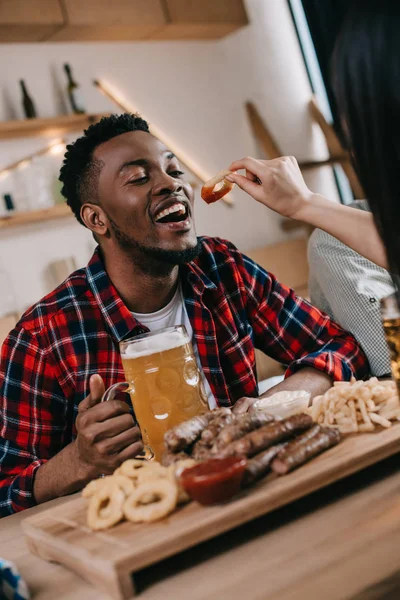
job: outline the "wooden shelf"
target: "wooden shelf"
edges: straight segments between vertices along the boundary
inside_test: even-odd
[[[44,38],[45,41],[101,41],[198,40],[219,39],[247,24],[248,20],[243,0],[130,0],[114,0],[110,2],[106,0],[63,0],[64,24]]]
[[[62,8],[60,3],[53,0],[17,0],[5,0],[0,2],[0,38],[2,43],[16,43],[40,42],[54,34],[64,25],[64,20]]]
[[[187,40],[219,39],[247,24],[248,20],[243,0],[115,0],[111,2],[106,0],[0,0],[0,39],[2,43],[24,42],[109,41]]]
[[[65,204],[60,204],[49,208],[36,211],[30,211],[17,213],[7,216],[0,217],[0,231],[9,228],[57,219],[69,217],[73,217],[73,214],[70,208]]]
[[[45,136],[50,137],[61,136],[67,133],[82,130],[88,127],[89,125],[98,121],[105,115],[99,114],[88,114],[78,115],[75,114],[71,115],[64,115],[52,118],[34,119],[30,119],[0,122],[0,140],[6,140],[18,138],[40,136]]]

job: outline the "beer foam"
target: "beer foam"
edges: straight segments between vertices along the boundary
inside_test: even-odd
[[[189,337],[181,331],[169,331],[147,337],[130,344],[127,346],[122,354],[122,358],[136,358],[153,354],[158,352],[162,352],[183,346],[185,344],[189,343]]]

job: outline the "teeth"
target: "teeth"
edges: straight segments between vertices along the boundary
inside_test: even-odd
[[[175,213],[179,213],[183,214],[187,211],[186,210],[185,206],[181,203],[177,203],[169,207],[158,213],[155,219],[156,222],[170,214]]]

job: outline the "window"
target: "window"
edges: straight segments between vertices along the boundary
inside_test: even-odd
[[[319,105],[327,121],[333,124],[337,123],[336,108],[330,84],[330,64],[334,45],[348,6],[348,0],[288,0],[298,37],[312,90],[318,100]],[[333,166],[337,186],[342,203],[348,204],[354,201],[354,197],[349,182],[340,165]]]

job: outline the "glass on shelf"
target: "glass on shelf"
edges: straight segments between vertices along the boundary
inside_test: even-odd
[[[13,185],[15,205],[17,211],[27,211],[31,209],[30,196],[30,187],[31,181],[30,166],[30,162],[24,160],[13,172]]]
[[[0,269],[0,317],[6,317],[15,314],[17,311],[17,304],[15,295],[10,276],[4,269]]]
[[[32,191],[30,197],[33,199],[34,205],[30,208],[38,210],[50,207],[54,205],[51,187],[51,180],[49,171],[46,167],[45,157],[40,156],[32,159],[31,164],[31,170],[32,178],[34,181],[34,194],[32,198]]]
[[[11,171],[2,171],[0,174],[0,216],[5,216],[9,215],[9,210],[6,205],[6,203],[3,198],[9,194],[12,198],[13,190],[13,180]]]
[[[55,139],[48,147],[34,155],[22,160],[10,169],[0,171],[0,200],[6,193],[12,198],[15,212],[39,211],[64,202],[61,192],[61,184],[58,180],[62,160],[65,150],[65,141],[60,139]],[[1,213],[8,214],[3,206]]]

